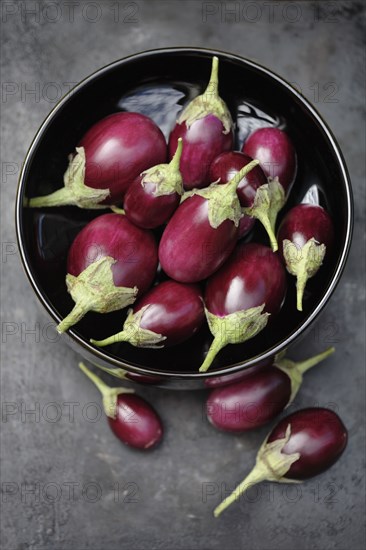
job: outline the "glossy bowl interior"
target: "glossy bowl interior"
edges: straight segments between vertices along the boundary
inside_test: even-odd
[[[65,281],[67,251],[74,237],[85,223],[102,212],[80,210],[74,207],[46,209],[27,209],[24,198],[49,193],[61,187],[68,156],[88,128],[102,117],[120,110],[138,111],[148,115],[158,124],[167,138],[183,105],[203,90],[209,75],[212,54],[220,57],[220,95],[226,100],[236,124],[236,148],[240,147],[246,136],[257,127],[275,125],[286,129],[294,143],[298,154],[298,176],[286,206],[279,218],[293,205],[303,200],[306,194],[328,210],[334,220],[337,246],[317,275],[307,283],[304,312],[297,312],[295,304],[295,280],[289,276],[288,292],[284,306],[276,320],[255,338],[241,345],[229,346],[221,352],[208,373],[202,375],[197,372],[212,339],[208,329],[204,328],[192,339],[181,345],[163,350],[138,349],[126,344],[117,344],[107,349],[98,349],[89,343],[89,337],[103,338],[121,329],[125,314],[120,312],[104,315],[89,313],[65,337],[83,355],[97,363],[138,373],[161,375],[164,380],[185,379],[200,379],[245,368],[287,347],[307,329],[325,305],[338,282],[346,261],[352,230],[352,203],[351,188],[343,158],[331,132],[311,105],[292,87],[272,72],[252,62],[231,54],[201,49],[174,48],[144,52],[116,62],[100,70],[82,82],[55,107],[38,132],[28,152],[19,183],[16,211],[17,233],[23,262],[34,291],[57,324],[71,310],[73,303],[66,290]],[[261,225],[257,222],[249,239],[269,244]],[[157,279],[165,277],[161,272]]]

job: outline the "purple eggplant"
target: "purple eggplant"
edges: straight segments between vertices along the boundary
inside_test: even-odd
[[[179,205],[181,196],[183,193],[183,182],[179,167],[182,150],[182,139],[179,138],[175,155],[169,164],[161,164],[153,167],[147,170],[137,177],[128,189],[124,201],[124,211],[129,220],[139,226],[148,229],[155,228],[167,222]]]
[[[220,183],[225,183],[228,181],[245,166],[251,162],[252,158],[242,152],[233,151],[229,152],[225,152],[218,156],[213,162],[210,167],[209,175],[211,180]],[[253,169],[242,179],[237,188],[237,192],[242,208],[252,208],[259,195],[268,190],[268,179],[259,165]],[[271,223],[266,210],[262,208],[259,211],[255,210],[253,217],[249,216],[244,213],[240,223],[241,227],[241,233],[240,238],[249,232],[253,226],[256,218],[260,220],[267,232],[272,243],[276,240]]]
[[[264,173],[268,178],[268,182],[257,189],[253,204],[244,208],[244,213],[259,219],[264,226],[270,238],[272,249],[276,251],[278,246],[275,234],[275,226],[278,213],[284,205],[297,173],[297,158],[295,150],[289,137],[280,129],[271,127],[258,129],[252,133],[243,145],[242,152],[252,158],[257,158]]]
[[[134,394],[134,390],[128,388],[118,387],[109,387],[96,375],[88,369],[83,363],[79,363],[80,368],[96,386],[102,394],[103,404],[104,411],[107,417],[109,425],[114,434],[125,444],[134,448],[142,450],[146,450],[155,446],[161,441],[163,434],[163,429],[161,421],[153,407],[139,396]]]
[[[297,309],[302,312],[302,306],[303,296],[307,281],[317,273],[323,262],[325,255],[331,249],[334,239],[334,233],[332,220],[326,211],[321,207],[317,205],[305,204],[299,204],[293,208],[287,213],[280,226],[278,233],[278,241],[280,244],[280,253],[289,273],[297,277]]]
[[[183,201],[170,220],[162,236],[159,247],[159,260],[164,271],[172,278],[178,281],[188,283],[198,282],[208,277],[224,263],[234,249],[239,233],[239,225],[242,214],[236,188],[243,177],[259,163],[255,159],[242,169],[230,182],[223,185],[213,183],[207,189],[194,190],[183,195]]]
[[[253,159],[244,153],[235,151],[225,152],[216,157],[210,166],[209,175],[211,182],[226,183],[232,179],[242,168],[250,163]],[[253,205],[256,194],[258,188],[267,183],[267,178],[259,165],[258,165],[245,175],[239,183],[237,189],[238,198],[242,207],[248,207]]]
[[[255,466],[250,473],[223,502],[218,505],[214,511],[215,518],[219,516],[228,506],[237,500],[252,486],[265,480],[282,483],[295,483],[315,476],[325,471],[337,461],[346,447],[348,437],[347,430],[338,415],[329,409],[321,408],[308,408],[296,412],[281,420],[265,440],[258,452]]]
[[[68,256],[68,273],[66,277],[66,282],[68,290],[75,302],[75,306],[69,315],[58,325],[57,329],[61,334],[76,323],[89,311],[105,313],[121,309],[134,302],[138,294],[144,293],[151,285],[155,276],[158,262],[156,241],[152,233],[135,226],[124,216],[117,214],[105,214],[94,219],[83,228],[72,243]]]
[[[212,390],[207,400],[206,409],[208,420],[217,428],[225,431],[236,432],[242,432],[260,427],[274,418],[293,402],[302,383],[303,374],[333,353],[335,348],[330,348],[325,351],[304,361],[296,363],[286,358],[282,354],[276,357],[272,367],[257,369],[238,382]]]
[[[255,219],[244,214],[243,213],[240,219],[239,224],[238,240],[239,240],[247,236],[248,234],[253,228],[255,221]]]
[[[230,150],[233,145],[233,122],[229,111],[225,103],[220,97],[218,91],[218,67],[219,61],[217,57],[212,58],[212,68],[210,80],[205,92],[191,101],[180,115],[175,126],[170,135],[169,142],[169,149],[170,159],[175,153],[179,137],[184,139],[184,149],[182,154],[181,169],[185,190],[206,187],[211,181],[208,176],[209,167],[215,157],[224,151]]]
[[[166,161],[167,153],[167,147],[164,136],[156,124],[148,117],[139,113],[127,112],[120,112],[108,116],[99,121],[88,130],[76,148],[76,154],[71,156],[69,165],[64,175],[64,187],[47,196],[42,196],[29,199],[28,206],[35,207],[75,205],[81,208],[93,209],[120,202],[132,181],[142,172],[152,166]]]
[[[91,343],[101,347],[120,342],[128,342],[137,347],[153,348],[166,347],[180,343],[186,340],[198,331],[204,320],[204,311],[202,297],[198,286],[179,283],[172,281],[165,281],[153,288],[137,302],[133,309],[130,309],[122,331],[101,341],[91,340]]]
[[[260,165],[266,176],[273,178],[278,177],[279,181],[287,194],[295,180],[297,169],[297,156],[293,145],[290,139],[286,133],[278,128],[269,127],[267,128],[260,128],[255,131],[248,137],[243,146],[242,151],[252,158],[258,158]]]
[[[281,309],[286,293],[286,274],[280,259],[271,249],[263,245],[252,243],[247,244],[239,244],[227,263],[208,280],[204,297],[206,317],[214,339],[204,361],[199,370],[203,372],[207,371],[219,351],[228,344],[239,344],[257,335],[267,324],[269,315],[274,315]]]

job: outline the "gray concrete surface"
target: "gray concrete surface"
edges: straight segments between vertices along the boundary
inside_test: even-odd
[[[363,91],[365,51],[362,41],[364,10],[361,2],[250,2],[151,1],[119,2],[38,2],[2,2],[2,176],[1,187],[2,245],[2,476],[2,546],[3,550],[162,549],[293,550],[364,549],[364,463],[365,388],[364,377],[365,310],[363,274],[365,269],[364,226],[364,166],[365,148]],[[13,206],[20,164],[38,127],[54,105],[52,98],[100,67],[120,57],[149,48],[173,45],[207,46],[231,51],[261,62],[297,85],[325,117],[342,147],[351,174],[355,196],[355,234],[347,269],[326,313],[310,335],[293,350],[293,357],[304,357],[335,342],[337,354],[330,362],[309,374],[293,409],[315,404],[335,406],[349,430],[349,447],[339,462],[325,474],[300,486],[264,485],[215,521],[211,513],[223,490],[232,488],[248,471],[268,427],[242,437],[214,432],[203,417],[203,393],[178,393],[149,388],[140,391],[153,402],[164,420],[167,434],[161,447],[147,456],[124,448],[111,434],[103,418],[92,422],[95,411],[89,403],[99,403],[97,392],[76,367],[77,355],[59,342],[52,343],[42,331],[49,320],[39,307],[21,268],[15,245]],[[34,415],[26,414],[24,408],[37,410]],[[238,10],[234,16],[228,14],[231,8]]]

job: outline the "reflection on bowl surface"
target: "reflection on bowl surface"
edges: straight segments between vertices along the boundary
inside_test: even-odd
[[[23,261],[34,288],[53,317],[59,322],[74,306],[65,285],[67,251],[75,235],[87,222],[103,212],[82,210],[72,207],[41,209],[24,208],[24,197],[48,194],[61,186],[63,174],[67,166],[67,158],[87,129],[104,116],[122,110],[137,111],[151,117],[159,126],[167,139],[182,106],[204,90],[210,70],[211,57],[215,54],[220,57],[220,94],[227,103],[236,124],[236,150],[240,149],[245,138],[256,128],[275,125],[286,130],[294,143],[298,157],[298,175],[285,208],[279,215],[278,224],[288,209],[306,198],[325,207],[334,221],[337,246],[317,275],[309,280],[304,298],[304,312],[296,311],[295,280],[289,276],[288,291],[284,306],[274,322],[255,338],[241,345],[229,346],[221,352],[207,375],[198,375],[197,371],[213,338],[206,327],[185,343],[171,348],[158,350],[138,349],[122,343],[100,351],[89,345],[89,338],[102,339],[120,330],[125,317],[124,311],[104,315],[89,313],[69,332],[81,351],[94,353],[95,361],[144,373],[167,374],[171,377],[205,377],[236,365],[248,365],[287,346],[305,330],[327,301],[342,272],[350,244],[352,223],[352,202],[350,185],[341,155],[332,135],[312,107],[294,90],[277,76],[256,64],[233,55],[210,51],[178,48],[146,52],[117,62],[99,71],[84,81],[65,99],[59,103],[39,131],[28,154],[21,178],[17,204],[17,230]],[[248,238],[253,241],[269,244],[261,224],[256,223]],[[156,280],[165,280],[165,275],[160,271]],[[156,233],[158,238],[162,232],[160,228]]]

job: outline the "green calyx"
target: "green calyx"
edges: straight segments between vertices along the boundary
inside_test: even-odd
[[[237,344],[242,343],[257,335],[267,324],[270,313],[262,313],[265,303],[260,306],[240,311],[221,317],[212,314],[205,307],[205,313],[210,330],[214,337],[214,339],[204,361],[199,369],[199,372],[206,372],[209,368],[219,351],[224,348],[227,344]]]
[[[297,246],[296,243],[286,239],[283,242],[283,254],[288,272],[297,277],[297,281],[296,285],[297,289],[297,307],[298,311],[302,311],[302,303],[304,291],[306,286],[307,280],[315,275],[321,266],[326,252],[326,246],[323,244],[319,244],[313,237],[301,247]]]
[[[106,313],[121,309],[134,302],[138,292],[138,288],[118,287],[114,285],[112,267],[117,262],[114,258],[106,256],[89,265],[87,268],[76,277],[67,273],[66,280],[67,288],[75,303],[73,310],[57,327],[58,333],[63,333],[79,321],[89,311],[94,311],[100,313]]]
[[[90,342],[98,347],[102,347],[121,342],[127,342],[136,347],[149,348],[157,349],[165,346],[161,343],[167,338],[164,336],[143,328],[141,326],[141,322],[145,312],[150,306],[146,305],[137,312],[135,314],[131,308],[128,312],[127,318],[123,326],[123,330],[122,331],[103,340],[99,341],[91,339]]]
[[[305,360],[300,362],[295,362],[285,357],[276,358],[273,365],[281,370],[290,377],[291,385],[291,394],[290,399],[286,407],[288,407],[293,401],[297,394],[302,383],[304,373],[311,368],[327,358],[336,351],[334,347],[330,347],[323,352]]]
[[[208,217],[210,225],[215,229],[219,227],[224,221],[228,219],[234,222],[235,226],[238,227],[242,215],[242,211],[236,190],[240,182],[253,168],[259,164],[259,160],[253,160],[244,167],[226,184],[219,184],[215,182],[208,187],[203,189],[194,189],[184,194],[182,198],[182,202],[193,195],[198,195],[208,200]]]
[[[96,189],[86,186],[84,182],[85,174],[85,151],[83,147],[78,147],[76,150],[77,154],[70,159],[68,167],[64,175],[64,187],[49,195],[32,198],[28,200],[27,206],[32,207],[48,207],[72,205],[88,209],[102,209],[106,206],[99,204],[103,201],[110,195],[109,189]]]
[[[80,362],[79,367],[86,375],[96,386],[102,395],[103,408],[106,415],[109,417],[114,419],[116,417],[116,413],[117,399],[120,394],[125,393],[134,393],[134,390],[132,389],[121,387],[110,387],[106,384],[94,373],[87,368],[84,363]]]
[[[154,194],[156,196],[169,195],[175,193],[179,195],[183,195],[183,179],[180,170],[180,162],[183,146],[183,139],[179,137],[176,151],[170,163],[157,165],[147,170],[142,173],[143,177],[141,183],[143,187],[148,183],[156,184]]]
[[[181,125],[184,121],[188,128],[196,121],[203,118],[208,115],[215,115],[222,123],[224,128],[223,133],[227,134],[233,129],[233,123],[230,112],[227,107],[226,103],[220,98],[218,91],[218,74],[219,60],[215,55],[212,59],[212,66],[210,80],[204,93],[194,98],[182,112],[177,121]]]
[[[275,234],[275,226],[278,213],[283,207],[286,201],[284,190],[277,177],[273,179],[268,178],[268,183],[261,186],[257,189],[253,204],[252,206],[243,208],[243,212],[247,215],[255,218],[259,220],[265,228],[270,239],[272,249],[274,252],[278,250],[277,240]]]
[[[300,458],[300,453],[286,454],[281,452],[289,440],[291,433],[291,425],[288,424],[284,438],[267,443],[268,437],[264,441],[258,452],[255,466],[246,478],[236,487],[234,491],[217,506],[214,511],[214,516],[217,517],[230,505],[241,497],[253,485],[265,480],[281,483],[300,483],[300,481],[288,479],[284,477],[291,467],[291,465]]]

